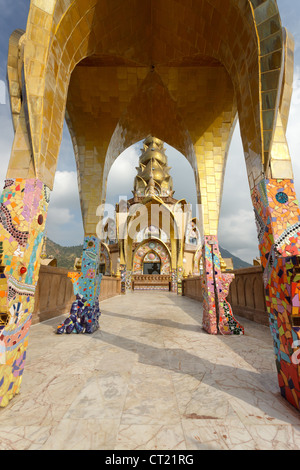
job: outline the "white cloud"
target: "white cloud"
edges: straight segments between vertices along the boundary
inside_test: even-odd
[[[258,256],[258,244],[257,233],[253,210],[240,209],[229,217],[220,217],[220,230],[219,241],[221,245],[233,254],[250,263]]]
[[[51,206],[60,207],[63,205],[71,209],[77,209],[79,200],[79,195],[77,179],[77,173],[73,171],[57,171],[55,177],[54,185],[53,190],[51,194]]]
[[[0,105],[0,125],[1,133],[0,138],[1,136],[0,143],[0,163],[1,161],[0,170],[0,181],[1,189],[3,188],[9,162],[14,135],[13,129],[12,120],[10,116],[9,106],[8,104],[4,105]]]
[[[54,241],[65,246],[77,245],[82,243],[84,237],[82,220],[76,172],[72,171],[57,171],[56,173],[53,191],[51,194],[47,220],[46,226],[47,236]]]
[[[195,209],[197,202],[197,194],[195,181],[194,172],[190,164],[184,155],[178,151],[166,144],[167,153],[169,166],[171,167],[170,174],[173,179],[173,189],[175,190],[174,197],[177,199],[186,199],[187,202],[192,204],[194,209],[194,214],[196,216]]]
[[[254,214],[251,200],[243,149],[241,140],[239,124],[237,124],[232,140],[231,146],[229,152],[225,176],[222,202],[221,206],[220,215],[219,231],[218,235],[221,246],[237,256],[250,263],[258,256],[258,247],[257,234]]]
[[[53,207],[53,206],[49,208],[48,214],[47,221],[52,227],[55,226],[60,226],[68,224],[74,219],[74,214],[71,213],[69,208],[57,207]]]
[[[300,145],[300,135],[299,131],[300,113],[300,66],[296,65],[295,70],[293,88],[293,93],[291,105],[288,125],[287,132],[287,138],[291,156],[293,166],[294,174],[295,187],[298,198],[300,197],[300,162],[298,157]]]
[[[122,196],[132,197],[132,192],[134,184],[134,179],[137,173],[135,167],[138,166],[140,144],[135,144],[124,151],[117,159],[112,166],[108,176],[107,185],[107,203],[115,203],[119,202],[119,197]]]

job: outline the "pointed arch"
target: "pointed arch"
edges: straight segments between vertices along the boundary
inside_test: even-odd
[[[143,274],[143,261],[146,255],[148,255],[151,251],[158,255],[161,261],[161,274],[165,275],[169,275],[171,272],[171,260],[172,258],[171,253],[167,245],[159,239],[154,238],[150,240],[143,240],[135,249],[132,255],[132,270],[133,274]]]

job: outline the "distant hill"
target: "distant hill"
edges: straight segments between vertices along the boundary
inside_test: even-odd
[[[220,250],[222,258],[232,258],[234,269],[238,269],[245,268],[253,266],[232,254],[227,250],[220,246]]]
[[[47,239],[47,254],[52,256],[57,259],[57,266],[65,268],[72,270],[74,267],[74,263],[76,258],[81,258],[82,254],[83,245],[74,246],[68,247],[64,247],[56,243],[49,239]],[[222,258],[232,258],[234,267],[234,269],[246,268],[251,266],[250,264],[233,255],[227,250],[220,246],[220,250]]]
[[[57,266],[63,268],[73,270],[74,264],[76,258],[81,258],[82,255],[83,245],[76,246],[64,247],[56,243],[49,239],[48,238],[46,243],[47,253],[48,256],[52,256],[57,259]]]

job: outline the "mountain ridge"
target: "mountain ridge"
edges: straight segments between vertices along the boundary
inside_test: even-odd
[[[66,247],[59,244],[47,238],[46,247],[47,255],[53,257],[57,259],[57,266],[63,268],[73,270],[74,264],[76,258],[81,258],[82,254],[83,245],[78,245]],[[252,266],[240,258],[234,255],[224,248],[220,246],[220,250],[222,258],[232,258],[233,262],[234,269],[239,269],[244,268]]]
[[[240,258],[234,255],[224,248],[220,246],[219,247],[222,258],[231,258],[233,262],[234,269],[240,269],[249,267],[253,266]]]

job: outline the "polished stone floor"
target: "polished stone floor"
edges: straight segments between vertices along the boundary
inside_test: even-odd
[[[0,410],[0,449],[51,449],[167,450],[228,449],[300,449],[300,415],[279,395],[271,338],[268,328],[240,318],[246,333],[243,337],[210,336],[201,329],[201,306],[198,302],[172,294],[155,292],[138,293],[117,297],[101,303],[101,329],[93,335],[55,335],[55,328],[61,319],[56,319],[31,327],[27,360],[21,392],[5,409]]]

